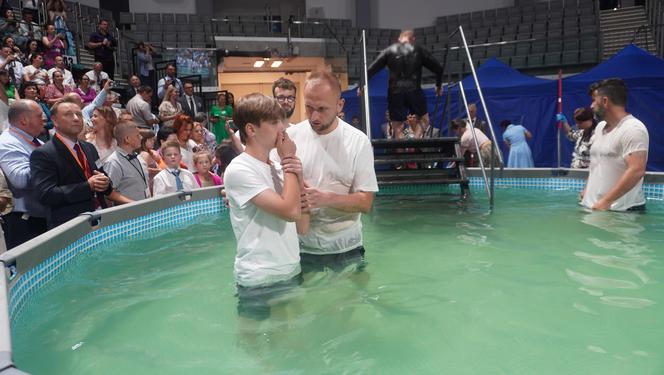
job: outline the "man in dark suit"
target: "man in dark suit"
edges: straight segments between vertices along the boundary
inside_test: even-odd
[[[132,75],[129,80],[130,85],[127,89],[126,96],[126,102],[129,102],[138,92],[139,87],[141,86],[141,82],[139,77],[135,75]]]
[[[74,103],[66,102],[58,102],[51,108],[51,114],[56,130],[56,135],[47,143],[33,151],[30,157],[31,180],[40,202],[48,207],[47,222],[49,229],[57,226],[85,212],[90,212],[106,206],[103,196],[111,194],[113,190],[109,179],[101,169],[101,162],[94,146],[87,142],[78,140],[78,136],[83,129],[83,120],[80,107]]]
[[[192,118],[195,118],[197,114],[204,112],[203,103],[202,99],[194,94],[194,85],[190,82],[184,82],[184,95],[179,98],[178,99],[182,107],[184,113]]]

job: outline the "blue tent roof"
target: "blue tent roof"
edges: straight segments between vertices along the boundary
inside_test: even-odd
[[[652,77],[664,79],[664,60],[658,57],[652,55],[646,51],[632,44],[630,44],[609,59],[586,72],[566,79],[566,81],[573,82],[595,82],[606,78],[617,77],[621,78],[625,80],[633,78],[645,78]]]
[[[476,71],[482,89],[503,88],[531,86],[546,84],[551,84],[551,80],[541,79],[523,74],[507,65],[501,61],[495,58],[491,58],[482,64]],[[462,80],[464,86],[467,90],[474,89],[475,85],[472,75],[469,75]]]

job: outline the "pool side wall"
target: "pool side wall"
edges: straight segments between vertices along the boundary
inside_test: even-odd
[[[25,374],[13,367],[11,347],[11,323],[20,317],[22,310],[38,290],[46,285],[55,277],[75,261],[78,254],[92,252],[104,244],[160,233],[169,228],[176,229],[201,216],[218,214],[226,210],[219,186],[174,194],[82,215],[10,251],[0,255],[4,277],[0,277],[0,374]],[[566,169],[561,170],[543,169],[504,169],[495,171],[497,188],[535,189],[542,190],[582,190],[587,176],[587,171]],[[450,185],[381,188],[380,195],[443,193],[459,191],[459,186]],[[648,199],[664,200],[664,173],[650,173],[645,178],[644,189]],[[475,194],[482,194],[484,183],[480,169],[471,168],[467,171]]]

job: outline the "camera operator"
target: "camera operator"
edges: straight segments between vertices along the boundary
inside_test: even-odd
[[[6,70],[9,74],[9,78],[11,83],[16,87],[18,87],[22,81],[23,70],[23,66],[16,55],[15,55],[10,47],[5,46],[0,49],[0,70]]]
[[[139,66],[139,77],[142,85],[153,85],[155,77],[155,73],[152,56],[154,49],[149,43],[145,42],[139,42],[137,47],[136,54],[138,60]]]
[[[169,85],[173,85],[174,86],[179,97],[183,95],[184,89],[181,81],[177,78],[176,73],[176,68],[173,64],[169,64],[166,69],[166,76],[159,80],[158,85],[158,94],[159,100],[163,100],[164,95]]]

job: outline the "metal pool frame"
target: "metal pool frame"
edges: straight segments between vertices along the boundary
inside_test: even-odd
[[[226,210],[221,195],[221,186],[177,193],[111,208],[92,213],[85,213],[54,229],[5,253],[0,254],[0,262],[4,272],[0,280],[0,375],[26,374],[15,367],[12,358],[11,335],[11,321],[16,317],[32,293],[47,283],[64,269],[67,263],[82,252],[93,251],[95,247],[117,240],[125,240],[170,228],[175,228],[201,215],[215,214]],[[504,169],[496,173],[496,188],[504,188],[550,190],[582,189],[588,174],[586,170],[534,168],[530,169]],[[644,182],[644,191],[648,199],[664,201],[664,173],[647,173]],[[400,187],[381,190],[380,195],[443,193],[453,185],[437,186]],[[484,187],[480,169],[469,167],[470,187],[480,190]]]

